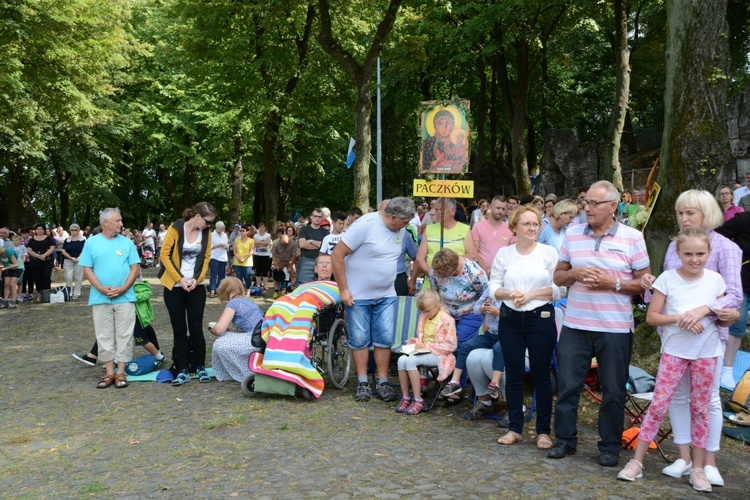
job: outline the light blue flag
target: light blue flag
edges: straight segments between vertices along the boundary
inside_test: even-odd
[[[346,159],[346,164],[347,168],[350,168],[353,163],[354,162],[356,157],[355,153],[353,149],[355,145],[355,140],[352,138],[350,138],[350,142],[349,144],[348,151]]]

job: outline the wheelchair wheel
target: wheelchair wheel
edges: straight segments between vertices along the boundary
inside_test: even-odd
[[[313,395],[308,389],[297,386],[296,390],[295,391],[295,395],[296,397],[300,397],[307,401],[311,401],[315,399]]]
[[[248,397],[255,397],[259,395],[259,392],[254,391],[254,384],[255,374],[251,373],[246,377],[241,384],[241,389],[244,394]]]
[[[333,324],[328,334],[328,341],[325,348],[327,361],[328,375],[331,382],[337,389],[343,389],[347,381],[350,372],[351,360],[350,348],[348,342],[348,329],[344,320],[339,317]]]

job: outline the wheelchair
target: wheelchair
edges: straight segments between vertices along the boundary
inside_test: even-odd
[[[344,318],[343,305],[326,307],[316,315],[311,333],[309,345],[311,362],[321,375],[327,376],[330,382],[338,389],[344,389],[349,376],[351,365],[351,352],[348,342],[348,328]]]
[[[326,376],[333,386],[339,389],[344,389],[349,376],[351,367],[351,352],[348,342],[348,329],[344,318],[343,305],[327,306],[315,314],[308,341],[309,359],[311,364],[321,375]],[[249,374],[241,384],[242,392],[249,397],[254,397],[260,394],[255,388],[255,374]],[[308,400],[312,400],[314,396],[306,389],[297,387],[296,394],[301,396]]]

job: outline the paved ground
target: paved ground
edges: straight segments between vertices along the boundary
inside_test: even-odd
[[[664,463],[657,454],[647,457],[645,479],[632,484],[615,480],[617,470],[596,465],[596,435],[586,417],[583,427],[584,438],[577,455],[558,461],[548,460],[534,445],[532,434],[527,431],[523,442],[508,448],[495,444],[501,432],[492,421],[469,423],[461,418],[467,407],[440,408],[428,414],[412,417],[395,414],[393,405],[374,400],[368,404],[354,404],[352,383],[346,390],[327,389],[320,400],[314,402],[278,397],[245,398],[236,383],[189,384],[178,388],[154,383],[135,383],[123,390],[94,388],[102,368],[89,368],[71,358],[71,352],[83,353],[93,342],[91,312],[84,300],[60,305],[24,305],[15,310],[0,310],[0,496],[6,498],[32,498],[102,496],[137,498],[235,497],[242,498],[501,498],[677,498],[698,497],[686,480],[670,479],[659,472]],[[750,447],[725,441],[719,464],[728,486],[715,489],[714,496],[745,499],[750,488]],[[159,286],[155,286],[156,328],[166,352],[171,352],[171,333]],[[205,322],[217,319],[223,306],[217,300],[209,300]],[[621,464],[633,452],[624,452]]]

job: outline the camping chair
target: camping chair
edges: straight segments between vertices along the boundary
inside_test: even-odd
[[[735,381],[739,381],[747,370],[750,369],[750,353],[743,351],[738,351],[736,354],[733,365],[733,376]],[[731,392],[732,390],[724,386],[720,387]]]
[[[410,339],[416,336],[418,319],[421,313],[417,307],[416,297],[410,296],[399,296],[394,316],[395,334],[394,343],[391,350],[391,358],[389,366],[389,374],[394,375],[398,373],[397,365],[399,357],[403,355],[401,348]],[[427,384],[422,387],[425,404],[424,412],[431,410],[434,406],[444,383],[437,381],[438,372],[437,367],[425,367],[425,373],[427,377]],[[377,372],[371,350],[370,363],[370,372],[373,385],[377,384]],[[434,396],[429,403],[425,397],[431,383],[433,386]],[[400,388],[400,383],[389,383],[393,387]]]
[[[591,362],[591,365],[585,379],[584,384],[584,389],[596,402],[601,403],[602,399],[595,391],[600,388],[600,384],[598,372],[598,363],[596,358],[594,357]]]
[[[640,368],[630,365],[629,370],[629,377],[626,385],[627,391],[627,397],[625,407],[625,413],[629,424],[623,433],[622,446],[624,450],[633,448],[638,438],[640,427],[653,399],[655,378]],[[650,448],[657,448],[663,459],[670,462],[661,445],[664,440],[668,438],[672,431],[671,427],[660,429]]]

